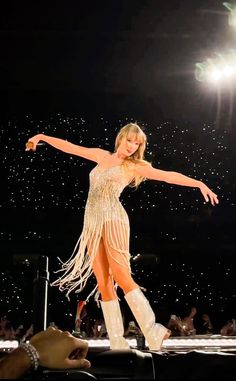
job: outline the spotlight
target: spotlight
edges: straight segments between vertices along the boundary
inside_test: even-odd
[[[230,11],[229,16],[228,22],[230,26],[236,28],[236,6],[230,3],[226,2],[224,2],[223,5]]]
[[[231,81],[236,78],[236,54],[235,50],[231,50],[228,54],[217,54],[217,56],[213,58],[208,58],[206,61],[195,64],[195,79],[201,82],[218,83],[224,84],[231,83],[229,80]]]

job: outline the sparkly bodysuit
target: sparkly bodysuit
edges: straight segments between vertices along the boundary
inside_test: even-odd
[[[129,183],[123,165],[110,167],[103,170],[99,170],[99,164],[90,173],[90,186],[85,210],[83,228],[82,232],[79,238],[72,255],[67,262],[63,263],[62,267],[59,271],[65,272],[61,277],[51,284],[56,285],[62,290],[67,289],[67,295],[74,289],[78,292],[82,291],[93,272],[92,267],[93,260],[96,255],[99,243],[102,237],[108,255],[112,256],[112,252],[119,253],[117,261],[117,253],[115,260],[123,266],[127,266],[130,271],[129,236],[130,232],[128,216],[119,199],[120,194]]]

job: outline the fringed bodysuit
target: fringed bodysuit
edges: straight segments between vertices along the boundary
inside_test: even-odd
[[[123,165],[119,165],[100,170],[98,164],[90,173],[90,186],[85,210],[83,228],[72,255],[67,262],[63,263],[62,267],[59,272],[63,271],[65,273],[51,285],[59,286],[60,290],[67,290],[67,296],[75,289],[77,294],[83,290],[89,278],[93,274],[92,265],[93,261],[96,255],[99,243],[102,237],[106,239],[108,250],[107,255],[112,255],[108,248],[111,248],[119,254],[118,261],[122,266],[126,266],[130,270],[129,236],[130,234],[129,220],[126,212],[119,199],[120,195],[123,190],[129,183]],[[89,296],[96,291],[95,289]]]

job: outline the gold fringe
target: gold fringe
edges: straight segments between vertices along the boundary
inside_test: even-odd
[[[121,166],[116,166],[100,172],[97,165],[90,173],[90,188],[85,210],[83,230],[78,240],[71,256],[66,262],[62,262],[62,267],[54,273],[59,273],[63,272],[63,275],[50,284],[53,286],[58,286],[61,291],[67,290],[66,295],[68,299],[71,292],[75,290],[76,294],[80,292],[84,289],[88,280],[93,273],[92,265],[97,252],[99,243],[102,236],[107,238],[108,247],[119,254],[120,260],[113,256],[111,251],[108,252],[116,262],[123,266],[127,267],[131,272],[130,264],[129,241],[130,230],[128,217],[126,212],[120,202],[119,197],[124,187],[128,185],[128,181]],[[86,300],[96,292],[98,286],[96,286]]]

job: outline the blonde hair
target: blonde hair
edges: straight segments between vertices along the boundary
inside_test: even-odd
[[[143,130],[139,127],[139,125],[135,123],[129,123],[127,124],[121,128],[117,135],[115,142],[115,150],[116,152],[123,138],[127,139],[131,136],[135,136],[135,139],[139,142],[139,146],[137,150],[130,156],[125,159],[124,163],[125,167],[130,166],[130,162],[135,164],[137,163],[145,165],[150,165],[150,163],[145,160],[144,159],[144,154],[146,147],[147,141],[147,137]],[[145,180],[145,178],[141,176],[134,176],[133,180],[131,181],[130,186],[136,187],[137,188],[140,183]]]

